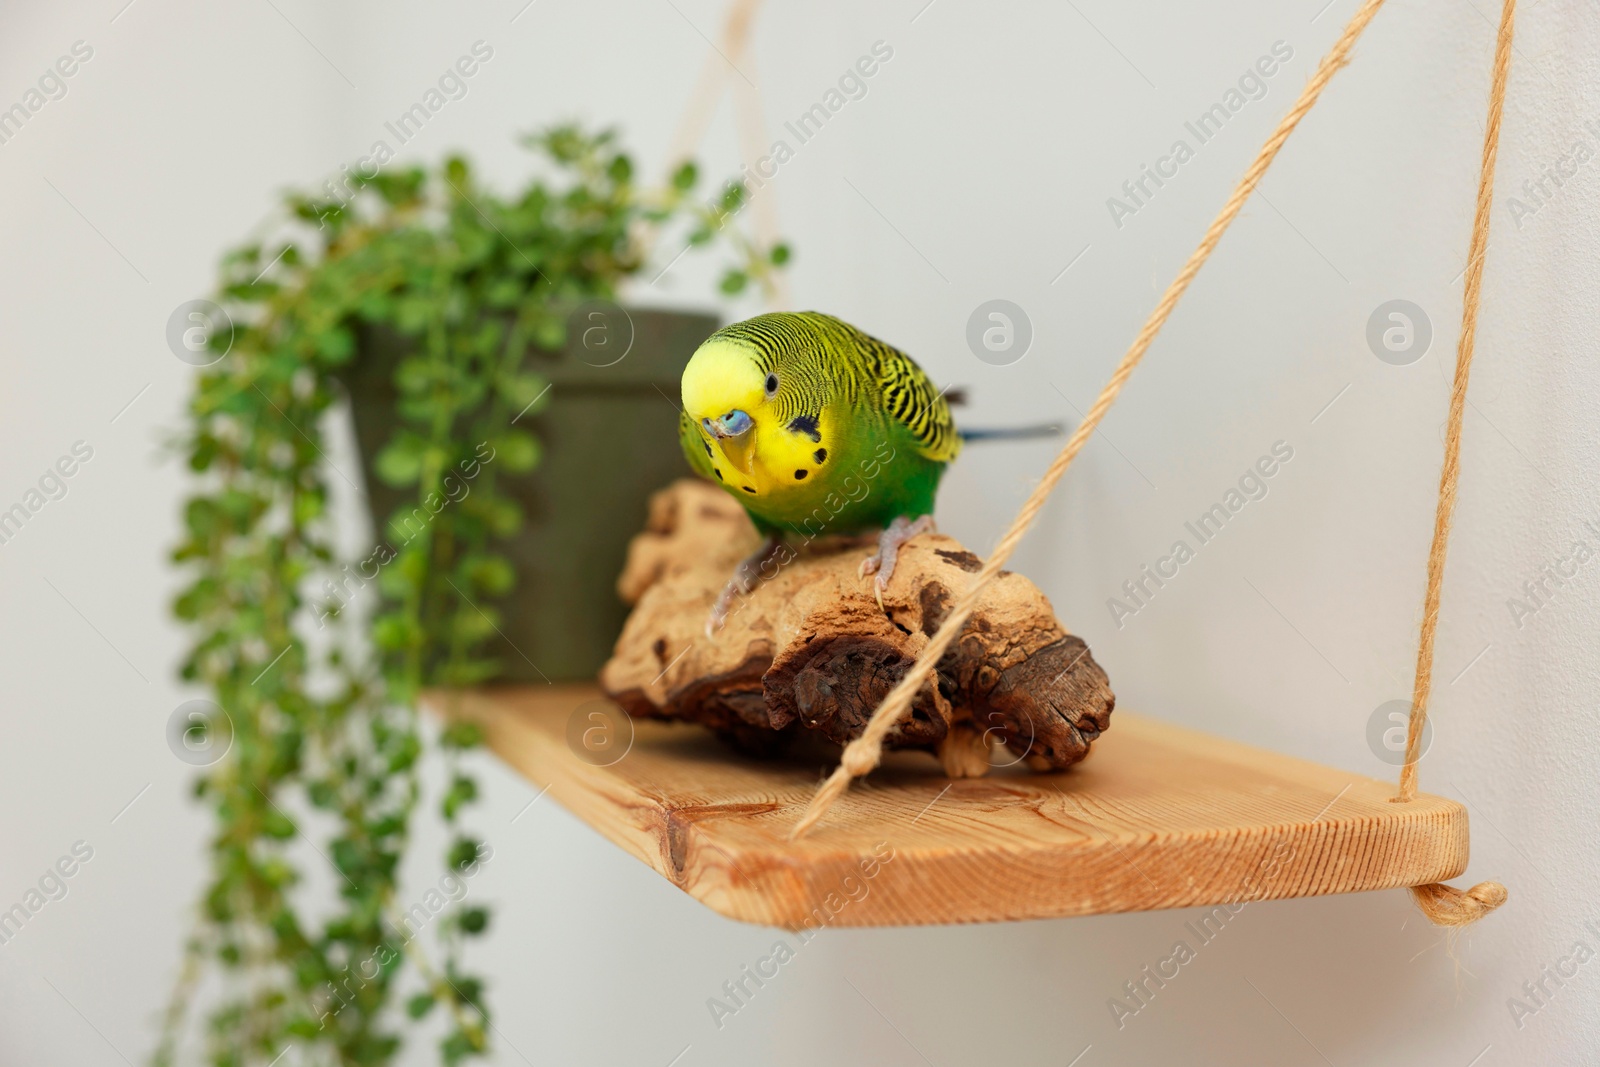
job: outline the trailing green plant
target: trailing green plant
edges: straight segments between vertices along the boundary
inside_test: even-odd
[[[407,1022],[441,1011],[447,1017],[440,1055],[448,1065],[487,1051],[492,1028],[481,980],[464,968],[462,942],[487,930],[489,911],[464,900],[439,915],[429,947],[403,916],[396,889],[421,794],[418,768],[426,746],[416,707],[422,689],[470,685],[492,677],[498,666],[482,651],[498,620],[491,601],[509,592],[514,573],[497,547],[524,519],[495,479],[537,465],[541,443],[516,420],[542,406],[546,384],[524,367],[529,348],[560,349],[574,302],[614,298],[621,283],[643,272],[653,235],[681,231],[692,246],[725,239],[738,254],[720,282],[727,294],[770,281],[787,248],[761,248],[728,222],[744,203],[744,187],[732,182],[706,202],[695,197],[696,168],[686,163],[660,188],[643,188],[613,135],[563,126],[528,138],[547,165],[514,199],[484,188],[465,161],[352,176],[329,196],[290,195],[273,239],[250,241],[223,258],[218,298],[233,321],[207,341],[220,358],[197,377],[181,447],[199,485],[184,507],[185,534],[173,555],[189,576],[173,608],[196,635],[181,676],[207,689],[218,710],[204,728],[228,751],[194,785],[214,815],[210,874],[154,1061],[172,1063],[182,1042],[188,1005],[207,972],[222,977],[206,1031],[209,1063],[222,1067],[271,1062],[297,1044],[301,1063],[387,1064],[399,1049]],[[330,479],[350,480],[330,462],[323,427],[366,328],[393,329],[412,342],[392,368],[400,427],[375,459],[377,475],[409,496],[373,551],[360,553],[364,579],[375,569],[379,597],[366,618],[354,607],[330,502]],[[458,721],[438,733],[446,783],[437,807],[449,831],[444,878],[469,877],[490,851],[461,821],[479,788],[460,756],[480,741],[475,727]],[[323,860],[337,895],[332,908],[302,881]],[[424,506],[434,517],[423,530],[397,534],[396,521]],[[473,477],[472,493],[438,508],[451,477]]]

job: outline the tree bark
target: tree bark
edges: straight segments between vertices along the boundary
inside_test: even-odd
[[[710,483],[685,479],[654,495],[646,529],[634,538],[617,589],[634,608],[599,681],[607,694],[635,716],[700,722],[744,751],[773,753],[805,730],[842,744],[857,736],[884,696],[898,682],[981,567],[981,560],[948,536],[922,535],[905,544],[881,608],[858,568],[876,541],[839,539],[784,549],[751,593],[737,600],[725,626],[709,638],[703,629],[713,602],[739,562],[761,542],[739,504]],[[1114,700],[1107,678],[1082,641],[1061,628],[1043,594],[1025,577],[1002,571],[904,720],[889,734],[889,747],[923,749],[938,755],[951,776],[976,776],[989,770],[992,748],[1003,747],[1039,771],[1064,768],[1087,756],[1091,742],[1108,728]]]

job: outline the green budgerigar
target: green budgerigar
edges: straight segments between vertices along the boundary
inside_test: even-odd
[[[888,585],[901,544],[932,527],[932,512],[941,475],[963,445],[946,400],[910,356],[834,317],[816,312],[765,314],[717,331],[698,348],[683,371],[680,442],[694,471],[717,482],[742,503],[767,543],[739,566],[718,600],[707,627],[710,633],[723,623],[734,598],[753,588],[762,567],[780,554],[784,536],[803,538],[881,530],[877,552],[862,563],[862,575],[874,575],[879,595]]]

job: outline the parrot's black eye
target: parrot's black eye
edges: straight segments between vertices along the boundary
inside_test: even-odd
[[[765,390],[768,397],[776,394],[779,384],[778,376],[774,373],[769,373],[765,380]]]

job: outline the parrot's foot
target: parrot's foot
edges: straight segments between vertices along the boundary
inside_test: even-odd
[[[874,586],[876,596],[881,607],[883,593],[887,588],[895,568],[899,549],[908,541],[921,533],[934,531],[935,526],[931,515],[924,515],[913,520],[905,516],[896,517],[879,535],[879,548],[877,553],[866,558],[860,566],[861,577],[876,575]]]
[[[749,594],[761,578],[763,568],[776,561],[783,547],[781,539],[774,536],[768,538],[761,548],[741,562],[717,598],[706,622],[705,631],[708,637],[713,636],[725,623],[735,598]]]

